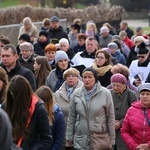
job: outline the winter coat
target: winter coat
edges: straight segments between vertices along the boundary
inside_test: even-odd
[[[123,40],[125,43],[129,48],[130,50],[134,45],[134,43],[127,37]]]
[[[75,54],[72,48],[69,48],[66,53],[68,56],[69,60],[71,60],[74,56]]]
[[[64,38],[68,39],[68,37],[66,33],[64,32],[62,27],[60,25],[57,29],[51,28],[50,28],[48,32],[49,32],[49,37],[50,39],[55,38],[59,40],[62,38]]]
[[[85,44],[81,46],[80,47],[78,43],[73,49],[75,53],[75,54],[79,52],[82,52],[85,48]]]
[[[136,101],[138,102],[133,103],[129,110],[128,110],[123,123],[121,130],[121,134],[122,138],[126,144],[128,146],[129,150],[136,150],[136,147],[140,144],[148,143],[150,146],[150,128],[144,116],[143,109],[143,107],[140,101]],[[150,108],[148,108],[147,111],[148,118],[150,118]]]
[[[70,44],[71,49],[72,48],[78,44],[77,38],[77,34],[73,34],[71,30],[68,35],[69,40]]]
[[[66,80],[59,89],[59,90],[56,91],[54,95],[55,96],[54,100],[55,98],[56,104],[57,102],[60,107],[65,117],[65,121],[67,126],[67,122],[69,113],[70,102],[71,102],[69,97],[67,96],[66,85]],[[71,98],[74,93],[75,91],[75,89],[77,89],[82,86],[83,82],[82,84],[82,81],[78,81],[77,85],[74,90],[70,96]]]
[[[65,121],[64,116],[58,105],[55,104],[53,110],[53,117],[54,115],[53,121],[53,125],[51,127],[52,134],[53,140],[51,147],[49,150],[61,150],[63,146],[64,142],[66,128],[65,125]]]
[[[6,68],[2,63],[2,66],[5,70],[7,73],[9,79],[10,79],[16,75],[20,75],[26,78],[29,82],[31,86],[34,91],[36,90],[36,83],[34,75],[31,70],[28,69],[20,65],[19,61],[17,59],[15,68],[13,68],[9,73]]]
[[[112,38],[112,35],[109,34],[107,37],[104,37],[101,35],[100,34],[99,41],[100,48],[104,48],[108,46],[107,45],[111,42]]]
[[[150,71],[146,79],[145,83],[150,83]]]
[[[18,59],[21,65],[22,66],[29,69],[30,70],[34,73],[34,67],[33,66],[35,61],[34,57],[35,58],[34,54],[33,53],[27,61],[26,61],[23,59],[21,53],[19,56],[19,59]]]
[[[33,42],[34,44],[37,40],[39,36],[39,32],[37,28],[33,23],[29,31],[26,31],[23,25],[22,27],[21,27],[19,32],[18,39],[19,39],[21,35],[25,33],[29,35],[31,37],[33,37]]]
[[[50,39],[48,38],[46,42],[42,43],[41,43],[38,39],[36,43],[34,43],[33,47],[34,45],[34,53],[41,56],[45,56],[45,47],[50,43]]]
[[[128,109],[131,105],[131,103],[137,100],[137,97],[135,92],[131,90],[130,90],[127,88],[124,92],[120,94],[116,94],[112,89],[110,90],[112,95],[114,106],[115,116],[115,120],[119,120],[119,121],[122,127],[122,123]],[[117,130],[116,131],[116,146],[117,150],[127,150],[127,148],[121,137],[120,133],[120,129],[119,129]]]
[[[119,49],[115,51],[117,52],[114,54],[112,54],[112,57],[118,62],[116,63],[120,63],[124,65],[126,64],[126,60],[124,56],[120,51]]]
[[[86,103],[85,97],[83,91],[83,87],[84,85],[76,90],[72,97],[70,106],[68,124],[67,122],[67,127],[66,140],[69,141],[73,141],[74,143],[74,149],[90,150],[90,131],[95,131],[96,133],[100,133],[107,132],[109,135],[111,143],[113,146],[115,143],[115,125],[114,110],[112,98],[111,93],[105,88],[101,86],[99,82],[98,81],[98,85],[96,91],[90,99]],[[88,113],[88,122],[87,120],[87,114]],[[91,129],[88,129],[88,123],[89,122],[89,128]],[[87,108],[88,110],[86,113]]]
[[[50,127],[48,116],[48,114],[45,108],[43,101],[39,100],[36,105],[35,109],[30,122],[29,127],[31,130],[30,136],[26,139],[25,140],[23,139],[21,146],[23,149],[24,150],[43,150],[47,149],[51,146],[52,142],[52,136],[51,132]]]

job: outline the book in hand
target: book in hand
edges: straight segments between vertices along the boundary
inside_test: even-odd
[[[142,77],[140,73],[139,73],[133,77],[136,79],[140,79],[138,80],[142,81]]]

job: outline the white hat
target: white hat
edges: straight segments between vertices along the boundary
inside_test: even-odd
[[[109,28],[104,26],[100,28],[100,34],[105,33],[109,33]]]

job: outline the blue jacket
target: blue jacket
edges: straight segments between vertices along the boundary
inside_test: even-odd
[[[61,150],[63,146],[64,142],[66,127],[65,126],[65,121],[64,116],[58,105],[54,105],[53,112],[54,117],[53,122],[53,126],[52,124],[51,129],[52,133],[53,141],[51,148],[48,150]]]

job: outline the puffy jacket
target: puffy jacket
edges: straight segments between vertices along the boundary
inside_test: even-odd
[[[135,150],[138,145],[141,144],[148,143],[150,147],[150,127],[148,125],[144,116],[143,109],[142,105],[140,101],[138,101],[133,103],[132,104],[132,105],[127,112],[126,116],[125,117],[124,121],[122,125],[121,131],[121,135],[123,139],[127,146],[128,146],[129,150]],[[147,111],[148,118],[150,118],[150,107]]]

